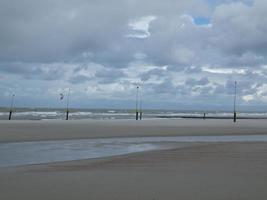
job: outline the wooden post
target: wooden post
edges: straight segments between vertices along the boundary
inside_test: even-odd
[[[14,103],[14,99],[15,95],[13,93],[11,100],[10,109],[9,114],[9,118],[7,119],[11,120],[12,118],[13,107]]]
[[[137,86],[136,89],[137,89],[136,92],[136,120],[138,120],[138,107],[139,93],[139,86]]]
[[[67,98],[66,112],[66,120],[70,119],[69,118],[69,99],[70,93],[70,89],[69,87]]]
[[[237,83],[235,80],[235,87],[234,100],[234,116],[233,120],[235,124],[237,118],[236,109],[236,97],[237,93],[236,95],[237,91]]]
[[[234,119],[233,119],[235,123],[236,121],[236,112],[234,112]]]
[[[11,120],[12,116],[12,110],[10,110],[9,113],[9,120]]]
[[[70,119],[69,118],[69,110],[67,110],[66,113],[66,120]]]
[[[140,98],[140,102],[138,103],[140,103],[139,110],[139,120],[142,120],[142,113],[143,115],[142,108],[142,91],[140,87],[140,96],[139,94]]]

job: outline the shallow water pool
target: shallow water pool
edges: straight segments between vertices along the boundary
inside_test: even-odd
[[[203,142],[207,143],[220,142],[267,142],[267,135],[244,135],[240,136],[187,136],[165,137],[148,137],[126,138],[111,138],[91,139],[69,140],[43,141],[9,143],[0,143],[0,167],[17,166],[33,164],[50,163],[52,162],[67,161],[96,158],[106,157],[153,150],[160,149],[164,149],[173,147],[173,143],[196,143]]]

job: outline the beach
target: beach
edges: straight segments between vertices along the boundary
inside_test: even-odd
[[[131,120],[68,120],[70,121],[62,120],[37,120],[39,121],[31,120],[18,120],[10,121],[0,120],[0,142],[34,141],[45,140],[77,139],[96,138],[125,137],[163,136],[215,135],[232,135],[263,134],[267,134],[267,127],[266,120],[251,120],[243,119],[235,123],[230,119],[223,119],[219,120],[213,119],[206,120],[198,119],[150,119],[139,121]]]
[[[267,142],[224,142],[222,143],[197,143],[176,148],[157,150],[110,157],[32,165],[0,168],[0,188],[1,200],[10,199],[122,199],[128,200],[141,199],[227,199],[265,199],[267,195],[266,187],[267,183]],[[200,136],[205,135],[209,136],[216,135],[220,136],[227,135],[267,135],[267,126],[265,120],[241,120],[235,123],[230,120],[169,119],[165,120],[151,120],[142,121],[126,120],[73,120],[69,121],[57,120],[31,121],[0,121],[0,143],[15,142],[61,140],[100,138],[114,138],[170,136]]]

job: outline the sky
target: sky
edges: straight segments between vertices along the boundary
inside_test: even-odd
[[[65,102],[59,100],[59,94],[71,90],[70,99],[70,106],[80,108],[135,108],[136,86],[139,84],[144,108],[153,109],[199,109],[204,110],[233,109],[234,82],[237,81],[237,104],[240,109],[250,109],[267,110],[267,0],[166,0],[162,1],[148,0],[7,0],[0,0],[0,106],[9,106],[12,94],[15,94],[15,106],[44,107],[64,107]]]

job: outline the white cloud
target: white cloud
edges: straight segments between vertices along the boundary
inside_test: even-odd
[[[246,95],[242,97],[243,100],[247,102],[254,100],[254,96],[252,95]]]
[[[150,23],[153,21],[157,19],[157,17],[155,16],[145,16],[143,17],[142,17],[129,23],[129,26],[132,31],[137,33],[135,33],[126,35],[127,37],[132,38],[138,38],[142,39],[146,38],[150,36],[149,27]]]
[[[246,73],[246,69],[241,69],[225,68],[214,68],[206,67],[202,67],[202,71],[216,74],[238,74],[245,75]]]

